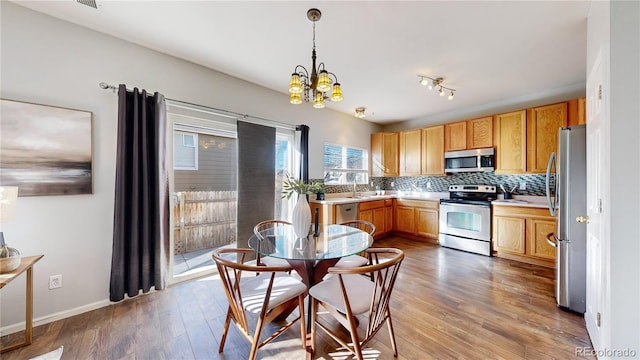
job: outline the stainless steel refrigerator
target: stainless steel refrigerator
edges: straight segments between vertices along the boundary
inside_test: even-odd
[[[586,201],[586,125],[577,125],[559,129],[558,154],[553,153],[550,158],[547,169],[546,180],[546,194],[551,215],[557,214],[557,232],[548,235],[547,239],[550,245],[556,247],[556,299],[559,307],[583,314],[586,308],[586,223],[578,222],[578,218],[586,215],[587,206]]]

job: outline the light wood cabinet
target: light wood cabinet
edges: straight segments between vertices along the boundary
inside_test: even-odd
[[[494,216],[493,224],[494,228],[494,239],[495,249],[499,252],[503,251],[521,255],[525,255],[525,245],[526,221],[524,218],[500,216]]]
[[[394,229],[394,200],[392,199],[386,199],[385,202],[385,231],[388,233],[393,231]]]
[[[438,239],[439,207],[439,202],[427,200],[412,200],[396,199],[395,213],[396,223],[395,230],[401,232],[422,237],[434,239]]]
[[[415,130],[400,132],[400,176],[419,176],[421,173],[421,157],[422,135],[422,129],[417,129]]]
[[[467,149],[488,148],[493,146],[493,116],[490,116],[481,118],[469,120],[467,122],[467,134],[466,138],[467,144]]]
[[[467,147],[467,121],[460,121],[462,122],[450,123],[444,125],[445,151],[450,151],[465,150]]]
[[[558,144],[558,130],[563,127],[567,127],[567,102],[528,109],[527,114],[527,172],[532,173],[545,173],[551,153],[557,152]]]
[[[422,129],[422,144],[421,171],[422,175],[444,175],[444,125],[437,126]]]
[[[555,267],[555,248],[548,244],[546,240],[547,234],[556,231],[557,218],[550,216],[547,209],[539,208],[505,206],[493,205],[493,244],[497,256],[534,264],[550,267]]]
[[[458,122],[445,124],[445,151],[454,151],[470,149],[486,148],[493,147],[493,116],[485,117]]]
[[[410,206],[396,205],[395,210],[395,230],[401,232],[413,234],[415,226],[414,212],[414,208]]]
[[[545,173],[550,154],[557,151],[558,139],[558,130],[567,125],[567,102],[560,103],[503,114],[495,115],[495,122],[494,131],[496,146],[496,174]]]
[[[568,101],[567,104],[568,109],[567,110],[568,114],[567,125],[569,126],[582,124],[586,124],[586,97],[582,97],[580,98]]]
[[[526,110],[519,111],[501,114],[495,116],[495,125],[496,157],[495,155],[496,163],[495,174],[517,174],[526,172],[526,149],[527,143],[526,132],[527,128],[526,119]]]
[[[358,218],[361,220],[370,221],[376,228],[375,238],[378,238],[388,233],[393,230],[392,218],[389,220],[389,210],[393,209],[392,205],[394,201],[391,199],[384,200],[379,200],[360,202]]]
[[[432,238],[438,238],[439,233],[438,220],[438,209],[420,208],[414,208],[415,224],[415,231],[417,235]]]
[[[399,156],[398,152],[399,146],[399,133],[373,133],[371,136],[370,149],[371,147],[370,165],[371,176],[399,176]]]

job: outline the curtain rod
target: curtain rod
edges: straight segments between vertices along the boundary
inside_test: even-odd
[[[211,107],[169,98],[164,98],[168,101],[207,109],[222,112],[222,113],[209,112],[212,114],[231,118],[235,118],[238,120],[245,120],[250,122],[251,119],[257,119],[259,124],[267,123],[273,125],[271,126],[278,127],[284,129],[297,131],[297,126],[272,120],[248,115],[215,108]],[[99,85],[100,88],[106,90],[111,90],[115,93],[118,87],[105,82],[100,82]],[[133,90],[127,89],[128,92]],[[233,116],[229,116],[230,113]]]

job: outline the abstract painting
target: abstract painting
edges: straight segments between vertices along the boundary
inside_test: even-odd
[[[0,185],[19,186],[19,196],[72,195],[93,193],[92,169],[92,112],[4,99],[0,99]]]

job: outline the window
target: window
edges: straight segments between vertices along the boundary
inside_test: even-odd
[[[291,213],[297,199],[290,199],[282,198],[282,186],[287,174],[293,174],[294,162],[294,153],[293,149],[294,145],[294,138],[293,131],[286,132],[286,131],[278,128],[276,135],[276,159],[275,202],[274,217],[277,219],[282,219],[284,220],[291,219]]]
[[[198,133],[190,133],[179,131],[174,131],[174,170],[198,170]]]
[[[366,149],[363,149],[328,143],[324,143],[324,183],[328,185],[351,184],[355,183],[360,184],[368,184],[368,153]]]

